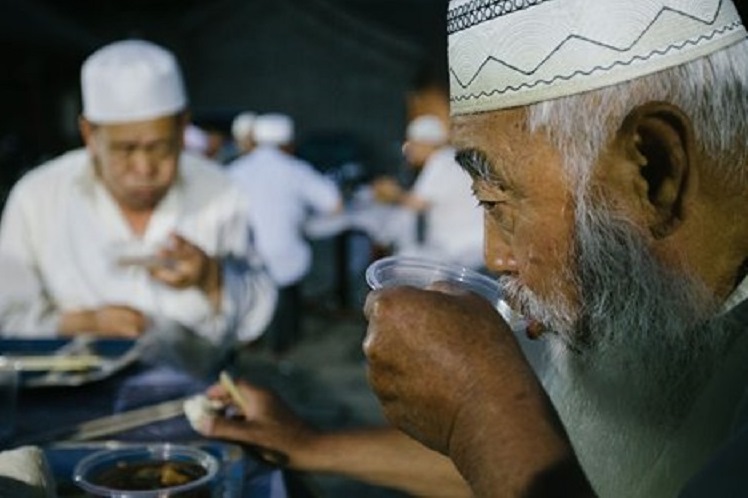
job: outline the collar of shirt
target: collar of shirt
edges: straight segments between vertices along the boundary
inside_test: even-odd
[[[738,286],[728,297],[722,307],[722,313],[726,313],[739,304],[747,299],[748,299],[748,276],[746,276],[741,282]]]

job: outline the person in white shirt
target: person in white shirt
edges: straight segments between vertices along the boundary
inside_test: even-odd
[[[423,257],[460,264],[467,267],[478,268],[483,267],[483,256],[482,213],[472,197],[472,181],[454,160],[455,150],[448,145],[448,131],[443,121],[435,115],[423,115],[413,119],[407,126],[403,152],[409,165],[420,172],[411,190],[404,190],[397,181],[389,177],[378,178],[373,184],[374,197],[381,202],[395,203],[419,214],[425,225],[420,236],[415,229],[407,231],[411,233],[397,241],[396,254]]]
[[[0,326],[3,335],[31,337],[72,336],[85,333],[97,336],[137,338],[152,330],[174,327],[182,329],[222,351],[261,334],[274,308],[277,291],[251,244],[245,201],[216,163],[182,152],[184,130],[189,122],[186,94],[178,65],[171,52],[144,40],[117,41],[98,50],[83,63],[81,74],[83,110],[79,125],[86,148],[66,153],[30,171],[12,188],[0,224]]]
[[[271,274],[279,288],[278,305],[272,322],[265,335],[273,352],[280,354],[288,350],[297,340],[301,332],[301,303],[300,284],[311,268],[312,250],[303,234],[302,226],[309,213],[331,214],[342,210],[342,196],[336,184],[319,172],[310,164],[292,155],[290,151],[294,140],[294,125],[290,116],[274,113],[259,115],[254,122],[253,131],[256,146],[251,153],[241,157],[229,165],[229,173],[249,200],[250,206],[249,216],[253,227],[258,251],[266,262]]]

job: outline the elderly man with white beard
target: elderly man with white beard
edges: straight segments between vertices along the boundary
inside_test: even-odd
[[[420,496],[647,497],[748,496],[748,329],[748,223],[743,215],[748,195],[748,40],[734,5],[728,0],[555,0],[452,0],[448,15],[453,140],[460,165],[472,175],[474,195],[484,209],[485,261],[504,287],[506,301],[530,323],[526,330],[549,350],[545,368],[535,372],[522,353],[516,336],[489,302],[443,283],[428,288],[392,287],[370,293],[364,310],[370,322],[364,344],[369,363],[369,378],[394,428],[322,433],[303,423],[267,393],[241,383],[242,394],[251,408],[239,422],[217,417],[204,420],[203,433],[240,440],[286,454],[289,467],[316,472],[332,472],[403,489]],[[226,397],[217,387],[212,395]]]
[[[453,130],[458,162],[472,175],[474,194],[485,210],[486,264],[500,276],[508,302],[533,323],[529,330],[540,331],[552,354],[542,384],[536,381],[507,326],[485,302],[447,287],[425,290],[402,287],[373,292],[365,305],[370,322],[365,348],[370,362],[370,379],[390,421],[418,440],[450,457],[477,496],[573,496],[674,497],[722,447],[735,455],[738,417],[748,378],[747,310],[748,225],[742,213],[748,200],[748,41],[733,4],[723,1],[639,2],[488,2],[498,8],[485,10],[475,2],[452,2],[449,13]],[[727,477],[707,473],[692,480],[691,489],[726,489]],[[729,495],[748,495],[745,482]]]

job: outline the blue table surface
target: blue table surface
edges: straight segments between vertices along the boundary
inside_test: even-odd
[[[100,442],[92,442],[76,447],[36,438],[47,436],[53,431],[103,416],[203,392],[214,380],[198,379],[168,366],[158,366],[136,363],[106,378],[78,386],[20,387],[18,395],[18,414],[16,427],[12,439],[3,443],[4,449],[25,444],[38,444],[44,448],[58,482],[65,480],[65,476],[71,476],[75,463],[86,454],[96,450]],[[193,430],[184,416],[177,417],[126,431],[104,438],[124,442],[170,442],[201,445],[218,456],[224,454],[230,446],[223,443],[203,439]],[[244,453],[240,471],[232,458],[232,472],[243,473],[242,493],[226,493],[226,497],[278,498],[285,497],[287,493],[278,487],[280,471]],[[34,341],[2,339],[0,343],[0,353],[34,350]],[[43,340],[38,343],[39,349],[56,347],[54,340]],[[103,346],[114,351],[123,344],[108,343]]]

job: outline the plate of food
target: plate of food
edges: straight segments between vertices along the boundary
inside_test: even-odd
[[[76,386],[106,378],[137,361],[140,355],[135,341],[124,339],[104,339],[87,336],[79,336],[71,339],[16,339],[10,338],[0,339],[0,357],[13,364],[19,373],[21,387],[68,386]]]

